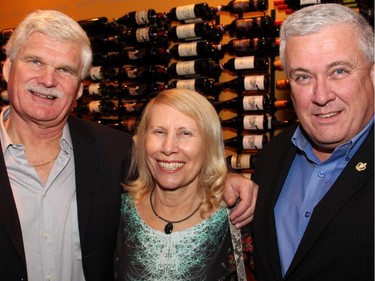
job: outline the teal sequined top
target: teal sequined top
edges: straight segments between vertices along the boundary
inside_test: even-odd
[[[123,194],[122,198],[121,215],[117,245],[114,263],[115,280],[134,280],[145,281],[160,280],[164,281],[193,280],[236,280],[235,268],[232,245],[226,208],[220,208],[211,217],[188,229],[168,234],[151,228],[143,222],[138,213],[131,197],[127,194]]]

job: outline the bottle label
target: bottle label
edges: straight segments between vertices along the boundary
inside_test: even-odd
[[[90,84],[88,87],[88,93],[91,95],[98,95],[100,91],[99,92],[100,84],[101,83],[97,83],[93,84]]]
[[[150,40],[149,35],[149,31],[150,27],[147,27],[143,28],[137,28],[136,31],[136,38],[137,42],[149,42]]]
[[[128,86],[128,89],[127,87],[129,95],[134,96],[138,96],[139,94],[138,89],[139,91],[139,87],[137,86]]]
[[[232,7],[233,5],[233,11],[238,12],[244,12],[249,10],[249,3],[252,1],[244,0],[236,0],[235,2],[234,0]]]
[[[137,60],[139,57],[139,51],[137,50],[131,51],[133,50],[129,50],[128,52],[127,50],[127,55],[128,59],[133,60]]]
[[[189,61],[185,62],[180,62],[176,63],[176,69],[177,75],[181,76],[188,75],[196,74],[195,71],[195,61]]]
[[[319,4],[322,2],[319,0],[300,0],[300,5],[301,7],[306,5]]]
[[[135,14],[135,20],[138,25],[144,25],[149,24],[148,16],[146,15],[148,15],[148,11],[147,10],[143,10],[141,11],[137,11]]]
[[[236,21],[235,24],[235,29],[238,31],[248,31],[252,29],[253,25],[253,21],[250,17],[250,19],[241,19]]]
[[[126,68],[125,71],[127,77],[131,79],[134,79],[138,77],[137,74],[137,68]]]
[[[235,40],[233,43],[233,49],[238,52],[245,52],[249,50],[251,46],[250,43],[251,43],[251,39],[242,39],[240,40]]]
[[[243,149],[262,149],[263,139],[263,135],[244,135],[242,145],[243,145]]]
[[[176,18],[179,20],[184,20],[189,19],[196,18],[194,11],[195,4],[190,4],[192,5],[188,5],[177,7],[176,10]]]
[[[186,57],[193,56],[197,56],[197,42],[191,42],[193,43],[179,44],[178,47],[178,53],[180,57]]]
[[[243,126],[245,130],[263,130],[264,128],[264,116],[262,115],[245,115],[243,119]]]
[[[195,24],[193,23],[189,23],[191,24],[184,24],[176,27],[176,34],[179,39],[191,38],[195,38],[197,37],[194,30],[195,28]]]
[[[272,117],[273,116],[269,115],[267,117],[267,129],[271,130],[272,128],[273,130],[272,125]]]
[[[234,59],[234,67],[236,70],[247,69],[254,69],[254,56],[248,56],[244,57],[238,57]]]
[[[187,79],[185,80],[178,80],[176,83],[176,88],[181,88],[195,90],[195,81],[197,80],[193,79]]]
[[[245,76],[244,81],[244,89],[248,91],[264,90],[264,75],[256,75],[254,76]]]
[[[264,99],[262,95],[257,95],[253,96],[244,96],[243,99],[243,109],[247,111],[250,111],[263,110],[263,99]]]
[[[100,101],[91,101],[88,105],[89,112],[94,113],[100,112]]]
[[[231,156],[231,167],[234,169],[249,169],[250,167],[250,161],[251,155],[249,154],[237,154]]]
[[[94,80],[102,80],[103,78],[101,74],[101,70],[100,72],[101,67],[99,66],[95,67],[92,67],[90,70],[90,74],[89,74],[91,79]]]

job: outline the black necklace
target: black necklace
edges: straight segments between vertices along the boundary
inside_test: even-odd
[[[155,188],[154,188],[151,193],[150,196],[150,205],[153,212],[155,216],[167,223],[164,228],[164,232],[167,234],[168,234],[172,233],[173,229],[173,224],[182,222],[192,217],[200,208],[202,204],[202,201],[199,205],[193,212],[193,213],[186,217],[186,218],[176,221],[170,221],[165,219],[156,213],[152,201],[152,196],[155,190]]]

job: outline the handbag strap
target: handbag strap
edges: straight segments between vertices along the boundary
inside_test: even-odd
[[[234,255],[236,266],[237,272],[237,276],[239,281],[245,281],[247,280],[243,257],[242,240],[241,232],[240,229],[235,228],[235,227],[230,221],[230,211],[228,207],[227,209],[228,219],[229,223],[232,242]]]

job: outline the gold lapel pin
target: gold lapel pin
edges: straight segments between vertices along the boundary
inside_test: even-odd
[[[360,172],[366,170],[367,163],[359,162],[358,164],[357,162],[356,169],[356,170]]]

